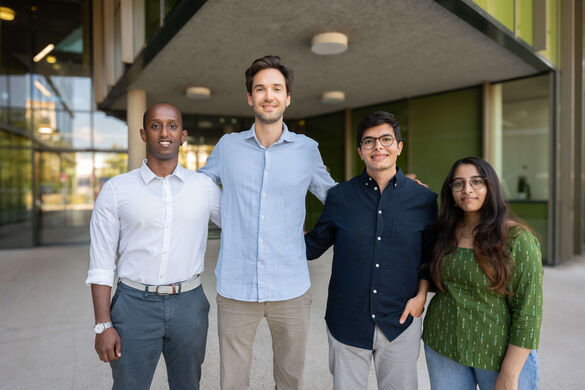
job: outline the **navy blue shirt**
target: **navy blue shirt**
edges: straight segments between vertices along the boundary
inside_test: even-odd
[[[419,278],[431,279],[427,271],[421,271],[421,264],[430,261],[434,239],[434,227],[437,211],[437,195],[430,190],[405,177],[400,168],[381,194],[377,182],[365,172],[329,190],[323,213],[312,231],[305,235],[307,258],[312,261],[334,244],[334,253],[325,319],[330,332],[339,342],[364,349],[372,349],[375,326],[376,324],[390,341],[397,338],[413,321],[410,315],[404,324],[399,324],[399,320],[408,300],[417,295]]]

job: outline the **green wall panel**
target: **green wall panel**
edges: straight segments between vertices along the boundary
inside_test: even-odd
[[[474,0],[473,2],[481,8],[492,16],[510,30],[514,32],[514,1],[510,0]]]
[[[344,147],[345,115],[343,111],[306,119],[305,122],[305,134],[319,143],[319,149],[325,165],[326,165],[333,179],[338,182],[343,181],[345,165],[344,161]],[[305,229],[310,230],[317,221],[323,209],[323,204],[315,197],[310,193],[307,195],[306,206],[307,211],[305,223]]]
[[[517,0],[517,15],[516,32],[517,36],[527,43],[532,46],[533,44],[533,0]]]
[[[408,107],[409,137],[409,153],[411,172],[416,174],[419,179],[430,187],[434,192],[438,193],[452,163],[458,159],[468,156],[482,156],[482,92],[480,87],[468,89],[434,95],[410,100]]]

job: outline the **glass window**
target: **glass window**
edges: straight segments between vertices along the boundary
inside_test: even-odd
[[[93,112],[94,143],[94,147],[98,149],[114,149],[125,150],[128,146],[128,137],[127,124],[119,119],[109,116],[102,112]]]
[[[494,111],[492,135],[493,148],[491,160],[499,176],[503,192],[513,212],[527,223],[539,235],[543,257],[547,255],[548,248],[547,225],[548,227],[549,175],[550,158],[549,151],[551,115],[550,75],[522,79],[494,85],[492,88]]]

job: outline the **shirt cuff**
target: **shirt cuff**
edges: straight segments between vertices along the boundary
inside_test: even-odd
[[[89,269],[88,274],[85,284],[89,286],[89,285],[94,284],[105,285],[113,287],[114,273],[113,271],[105,269]]]

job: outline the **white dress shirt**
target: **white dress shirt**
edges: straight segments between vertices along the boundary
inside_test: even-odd
[[[172,174],[164,178],[156,176],[148,167],[145,160],[140,168],[114,177],[105,183],[96,200],[90,224],[90,266],[86,283],[113,286],[118,248],[119,256],[117,271],[119,277],[150,285],[165,285],[187,280],[203,271],[209,219],[219,225],[220,190],[212,180],[204,174],[187,170],[178,165]]]

